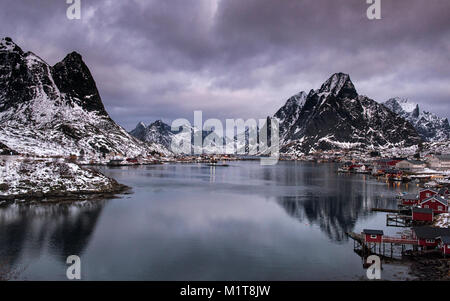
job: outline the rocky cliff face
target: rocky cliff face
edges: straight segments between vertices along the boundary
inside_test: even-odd
[[[129,156],[133,156],[147,153],[151,147],[131,136],[111,119],[105,109],[93,78],[89,70],[78,53],[73,52],[54,66],[49,65],[39,57],[31,52],[25,52],[9,38],[2,38],[0,42],[0,142],[12,149],[20,153],[42,155],[63,155],[83,153],[90,156],[102,156],[109,153],[118,153]]]
[[[348,74],[335,73],[317,90],[311,90],[306,96],[302,92],[299,104],[292,105],[293,100],[288,100],[285,106],[278,111],[274,117],[280,121],[280,131],[282,147],[282,152],[296,154],[307,153],[312,151],[345,148],[380,148],[410,146],[418,143],[422,140],[412,125],[406,120],[380,104],[369,98],[358,94]]]
[[[279,124],[279,128],[280,140],[284,141],[290,130],[298,118],[306,100],[307,94],[303,91],[288,99],[283,107],[282,107],[275,113],[274,117],[278,120]]]
[[[71,100],[88,112],[95,112],[102,116],[108,116],[101,99],[94,80],[88,68],[83,61],[81,55],[75,52],[72,52],[64,58],[64,60],[56,64],[52,69],[52,74],[54,81],[60,92],[70,96]]]

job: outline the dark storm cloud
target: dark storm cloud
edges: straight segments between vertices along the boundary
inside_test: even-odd
[[[191,119],[195,110],[203,110],[205,117],[260,118],[273,113],[290,96],[302,90],[317,89],[332,73],[342,71],[350,74],[358,91],[382,102],[393,96],[403,96],[442,116],[449,117],[450,81],[450,22],[448,16],[450,0],[382,0],[382,21],[369,21],[366,17],[366,0],[282,0],[196,0],[142,1],[82,0],[82,20],[67,20],[65,13],[67,6],[64,0],[19,1],[3,0],[0,5],[0,36],[11,36],[23,49],[33,51],[53,65],[74,49],[81,53],[95,77],[107,110],[121,124],[130,129],[140,120],[147,122],[159,118],[167,120],[183,117]]]

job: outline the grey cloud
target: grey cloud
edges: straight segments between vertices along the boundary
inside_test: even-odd
[[[202,109],[207,117],[260,118],[273,113],[290,96],[300,91],[318,88],[332,73],[342,71],[350,74],[358,91],[378,101],[382,101],[394,96],[408,97],[425,108],[445,117],[449,116],[450,50],[450,2],[446,0],[382,0],[382,21],[369,21],[365,14],[367,7],[366,0],[245,0],[170,0],[166,1],[122,0],[82,0],[82,21],[69,21],[65,15],[66,5],[64,0],[3,0],[0,4],[0,36],[10,36],[25,50],[31,50],[53,65],[73,50],[80,52],[94,75],[106,107],[114,119],[130,130],[139,120],[191,118],[194,110]]]

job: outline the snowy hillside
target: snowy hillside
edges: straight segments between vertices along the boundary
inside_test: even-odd
[[[19,153],[41,155],[56,155],[83,154],[93,158],[112,153],[119,153],[126,156],[132,156],[149,153],[149,146],[131,136],[110,118],[104,107],[92,75],[79,54],[74,52],[66,56],[63,61],[51,66],[31,52],[25,52],[9,38],[2,38],[0,42],[0,143]]]
[[[113,193],[122,191],[125,187],[119,184],[113,179],[107,177],[95,171],[89,169],[85,169],[76,164],[63,162],[56,162],[46,159],[37,160],[8,157],[0,159],[0,200],[8,200],[22,198],[63,197],[85,194],[102,193]]]

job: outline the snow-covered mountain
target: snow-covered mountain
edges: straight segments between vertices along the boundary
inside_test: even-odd
[[[395,113],[401,116],[410,122],[415,128],[423,140],[430,142],[443,141],[450,140],[450,126],[447,118],[441,118],[430,112],[420,111],[419,105],[408,101],[408,99],[396,97],[389,100],[382,104]]]
[[[307,94],[303,91],[291,97],[286,101],[285,105],[280,108],[275,114],[274,116],[279,123],[279,129],[280,141],[284,141],[290,129],[298,118],[302,108],[307,98]]]
[[[167,155],[171,155],[171,142],[173,137],[175,136],[176,132],[171,131],[171,127],[160,120],[158,120],[147,126],[144,122],[139,122],[134,130],[128,132],[133,136],[141,141],[148,143],[154,146],[154,148],[158,150],[158,152]]]
[[[93,157],[111,153],[118,153],[128,156],[146,154],[152,149],[148,145],[131,136],[111,119],[105,109],[93,78],[88,68],[83,61],[81,55],[75,52],[70,53],[60,62],[53,66],[49,65],[39,57],[31,52],[25,52],[9,38],[2,38],[0,42],[0,142],[7,147],[20,153],[42,155],[53,155],[84,154]]]
[[[358,94],[348,74],[336,73],[329,78],[319,89],[308,92],[301,92],[288,99],[285,104],[273,116],[279,123],[281,153],[293,154],[297,155],[317,150],[361,148],[374,149],[397,147],[405,147],[416,145],[422,141],[419,135],[412,125],[405,119],[384,106],[369,98]],[[170,126],[159,120],[147,126],[141,122],[129,133],[141,140],[161,145],[169,149],[173,139],[180,139],[179,134],[171,130]],[[246,142],[237,145],[237,149],[243,150],[248,153],[249,128],[243,133],[235,136],[234,140],[242,140]],[[214,144],[205,148],[208,153],[222,153],[221,144]],[[266,125],[260,129],[252,129],[259,134],[263,131],[267,132],[270,142],[270,126],[268,117]],[[191,127],[191,142],[199,131]],[[211,132],[202,132],[203,140]],[[231,144],[235,141],[224,140]]]
[[[417,144],[422,140],[412,125],[407,121],[382,105],[367,97],[358,94],[348,74],[340,73],[335,73],[317,90],[311,90],[307,95],[303,92],[291,98],[287,102],[274,116],[280,123],[280,141],[283,153],[299,154],[317,150],[324,150],[338,148],[380,148],[408,146]]]
[[[183,141],[191,141],[191,154],[196,153],[223,153],[224,138],[216,135],[214,131],[210,130],[203,130],[200,134],[200,130],[187,124],[187,129],[189,133],[182,132],[181,127],[178,130],[172,131],[169,125],[160,120],[158,120],[146,126],[144,122],[139,122],[135,128],[135,129],[129,132],[130,134],[140,140],[160,147],[160,152],[169,154],[173,152],[171,145],[181,145]],[[202,140],[205,144],[204,147],[198,147],[194,145],[194,141],[196,135],[202,135]],[[207,136],[212,140],[209,144],[204,141]]]
[[[142,122],[138,123],[138,124],[134,130],[130,132],[130,134],[142,141],[159,144],[163,146],[168,149],[170,148],[171,140],[175,133],[176,132],[171,131],[171,127],[160,120],[158,120],[147,126]]]

